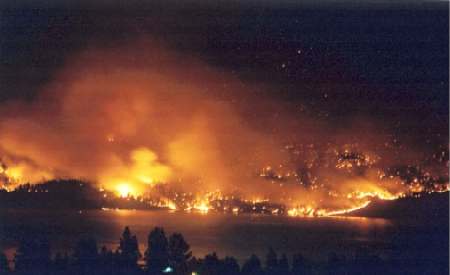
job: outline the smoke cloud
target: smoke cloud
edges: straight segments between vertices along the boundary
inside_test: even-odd
[[[31,101],[16,101],[3,104],[0,114],[0,151],[4,165],[9,167],[9,176],[23,182],[36,182],[52,178],[84,178],[112,190],[124,184],[130,185],[136,193],[141,193],[158,184],[175,184],[193,192],[219,191],[242,194],[249,198],[269,198],[275,201],[288,197],[292,200],[283,202],[294,205],[300,200],[323,206],[336,207],[333,192],[345,194],[360,190],[392,196],[404,190],[403,186],[387,181],[381,186],[373,183],[381,179],[376,169],[361,170],[357,175],[335,167],[330,161],[356,141],[365,157],[360,160],[369,166],[378,161],[392,164],[394,157],[385,154],[377,147],[381,143],[380,126],[375,124],[376,132],[371,128],[369,119],[349,124],[344,131],[338,131],[318,120],[293,115],[291,105],[259,91],[269,88],[244,83],[234,76],[186,54],[178,53],[150,40],[141,40],[136,43],[109,48],[89,48],[68,58],[59,72],[43,87],[38,97]],[[294,182],[292,174],[308,179],[308,186],[316,184],[309,171],[314,171],[323,178],[315,191]],[[288,147],[293,143],[306,144],[302,149]],[[308,147],[311,142],[322,144],[322,148]],[[304,174],[298,169],[299,165],[305,167]]]

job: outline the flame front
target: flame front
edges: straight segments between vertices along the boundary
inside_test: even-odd
[[[93,182],[122,197],[157,197],[155,204],[172,209],[208,212],[217,209],[234,213],[249,211],[310,217],[342,214],[368,205],[373,198],[391,200],[418,192],[448,191],[448,145],[439,143],[432,149],[420,150],[418,145],[406,141],[398,146],[399,138],[368,118],[362,122],[344,126],[345,131],[338,133],[333,125],[313,117],[301,117],[291,105],[274,96],[266,96],[255,87],[198,60],[173,52],[152,42],[140,41],[133,45],[111,50],[90,49],[68,60],[65,67],[48,83],[42,87],[38,97],[30,102],[12,102],[0,110],[0,181],[4,189],[11,190],[21,183],[36,183],[55,178],[78,178]]]

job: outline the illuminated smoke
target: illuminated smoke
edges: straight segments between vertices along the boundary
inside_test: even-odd
[[[50,172],[46,176],[86,178],[108,187],[126,182],[135,185],[135,189],[143,188],[140,184],[153,185],[159,183],[182,180],[190,184],[202,184],[209,188],[231,187],[247,184],[264,157],[273,160],[282,159],[275,146],[266,143],[264,134],[247,127],[229,100],[245,92],[240,86],[240,82],[214,70],[201,62],[165,50],[148,42],[141,42],[136,46],[117,49],[88,50],[69,59],[65,67],[42,91],[39,98],[32,103],[14,102],[4,108],[2,112],[0,143],[3,155],[26,159],[35,166]]]
[[[129,193],[141,194],[160,184],[174,185],[193,192],[207,192],[219,190],[223,193],[238,193],[249,199],[269,199],[283,202],[294,207],[298,205],[309,205],[313,208],[324,207],[332,209],[355,206],[355,202],[366,203],[366,197],[394,198],[407,190],[403,185],[386,180],[380,185],[376,169],[368,169],[357,175],[346,172],[353,165],[371,166],[379,160],[372,152],[378,150],[373,144],[381,139],[370,129],[368,120],[363,121],[364,129],[352,126],[344,133],[331,132],[322,122],[309,118],[293,117],[288,104],[254,91],[266,88],[246,85],[236,78],[194,58],[171,51],[149,41],[140,41],[134,44],[113,48],[89,49],[68,59],[63,68],[42,90],[38,98],[30,102],[10,102],[2,105],[0,125],[0,151],[4,165],[10,167],[1,171],[9,181],[36,182],[53,178],[78,178],[90,180],[123,196]],[[313,149],[300,152],[293,158],[296,148],[287,148],[290,142],[307,143],[313,140],[326,144],[326,140],[333,140],[339,150],[345,151],[345,144],[352,139],[357,139],[366,157],[340,161],[336,167],[319,158],[332,159],[337,155],[324,147],[317,150],[324,152],[325,157],[318,156]],[[321,176],[320,182],[307,187],[297,183],[299,163]],[[382,155],[380,163],[392,162],[393,156]],[[313,163],[321,161],[320,168]],[[204,210],[206,205],[199,204]]]

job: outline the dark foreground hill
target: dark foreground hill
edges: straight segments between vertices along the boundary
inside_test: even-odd
[[[391,201],[375,200],[365,208],[354,211],[348,214],[348,216],[371,217],[391,218],[395,219],[400,218],[423,219],[434,219],[432,220],[440,219],[448,221],[449,215],[449,192],[445,192],[443,193],[421,194],[420,197],[409,197]]]
[[[74,179],[57,179],[38,184],[25,184],[20,186],[13,191],[7,192],[4,190],[0,190],[0,209],[12,209],[16,208],[39,209],[99,209],[104,208],[139,209],[156,209],[144,201],[139,197],[120,197],[111,192],[98,189],[94,184],[80,180]]]

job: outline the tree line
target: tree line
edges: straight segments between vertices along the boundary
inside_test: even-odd
[[[22,239],[13,259],[9,261],[4,253],[0,253],[0,274],[16,274],[57,275],[61,274],[78,275],[86,275],[90,274],[101,275],[161,275],[165,274],[188,275],[289,275],[312,274],[439,274],[432,271],[443,271],[442,267],[437,266],[425,273],[421,273],[421,267],[410,263],[404,263],[384,261],[379,257],[366,253],[361,253],[353,259],[346,259],[334,253],[328,254],[328,261],[323,264],[312,264],[304,259],[301,254],[294,254],[291,260],[291,265],[285,254],[278,256],[274,249],[270,248],[264,260],[255,255],[251,255],[241,266],[234,257],[219,258],[215,252],[208,254],[203,258],[194,257],[189,245],[181,233],[173,233],[168,238],[163,228],[157,226],[149,233],[145,252],[141,254],[137,238],[132,233],[129,227],[125,227],[118,246],[114,251],[103,246],[99,249],[96,240],[92,238],[86,238],[79,240],[70,254],[57,253],[53,256],[48,238],[37,235]]]

